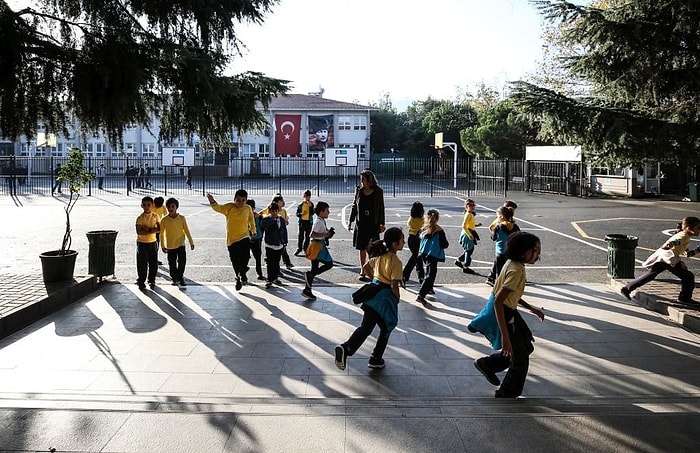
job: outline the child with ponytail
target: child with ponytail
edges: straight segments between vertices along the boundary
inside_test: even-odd
[[[393,227],[386,230],[384,234],[384,240],[375,241],[370,244],[367,249],[370,259],[363,267],[362,272],[373,278],[372,285],[381,285],[375,296],[363,302],[361,306],[364,313],[361,325],[354,332],[346,342],[335,347],[335,365],[343,371],[346,367],[346,359],[357,351],[372,332],[375,326],[379,325],[380,331],[376,345],[368,363],[368,367],[378,369],[384,368],[385,364],[383,357],[391,331],[396,327],[398,320],[398,303],[400,299],[400,291],[399,286],[403,279],[402,264],[396,253],[404,247],[404,235],[400,228]]]

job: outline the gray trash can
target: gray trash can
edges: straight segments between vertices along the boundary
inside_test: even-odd
[[[93,275],[100,277],[114,274],[115,266],[115,245],[118,232],[113,230],[102,230],[98,231],[91,231],[86,233],[89,243],[88,272]]]
[[[607,271],[608,277],[615,279],[624,278],[634,278],[635,260],[635,250],[638,243],[638,237],[629,235],[617,234],[609,234],[604,237],[608,244],[608,269]]]
[[[689,197],[690,201],[694,202],[698,202],[699,201],[698,188],[698,183],[692,182],[694,183],[688,183],[687,185]]]

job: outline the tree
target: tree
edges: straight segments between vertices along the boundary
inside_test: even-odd
[[[371,135],[372,153],[378,153],[385,152],[391,148],[397,146],[397,142],[398,116],[395,108],[392,103],[388,93],[384,93],[380,99],[376,102],[371,102],[370,106],[378,109],[370,112],[371,129]]]
[[[531,128],[529,124],[522,122],[509,100],[505,100],[490,108],[481,109],[478,114],[478,124],[466,128],[460,132],[461,143],[469,155],[481,156],[489,158],[507,158],[524,159],[526,146],[540,144],[536,137],[536,131]]]
[[[477,114],[474,108],[467,103],[457,103],[449,101],[441,101],[438,105],[427,113],[423,120],[423,125],[428,133],[433,134],[443,132],[443,138],[444,142],[451,142],[460,143],[460,131],[466,128],[477,124]]]
[[[70,114],[78,120],[83,132],[105,132],[112,143],[120,142],[123,129],[134,124],[148,124],[153,114],[161,120],[160,139],[167,140],[195,133],[212,141],[230,141],[232,126],[244,132],[262,127],[266,120],[256,105],[268,106],[271,98],[287,91],[287,81],[270,78],[254,71],[227,77],[223,72],[242,44],[236,39],[235,24],[243,20],[261,24],[264,16],[278,0],[200,0],[36,0],[39,9],[28,7],[14,12],[5,1],[0,1],[0,37],[4,46],[0,59],[0,136],[15,140],[19,135],[33,136],[39,122],[45,123],[47,131],[67,133],[66,125]]]
[[[512,94],[516,107],[520,107],[530,119],[541,123],[541,136],[555,136],[570,144],[581,144],[589,157],[596,160],[625,164],[652,159],[660,161],[700,160],[700,111],[700,23],[696,20],[700,13],[700,3],[681,0],[625,0],[613,1],[600,7],[576,5],[565,1],[537,0],[536,3],[548,21],[563,24],[562,44],[584,50],[565,61],[564,67],[573,77],[585,80],[590,86],[590,94],[582,97],[572,97],[550,89],[524,82],[516,83]]]

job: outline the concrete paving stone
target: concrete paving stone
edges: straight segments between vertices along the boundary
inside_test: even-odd
[[[294,416],[256,417],[241,415],[225,446],[226,451],[251,452],[269,451],[302,452],[310,452],[329,453],[343,451],[348,451],[346,447],[346,425],[343,418],[335,417],[298,417]]]
[[[0,417],[2,421],[3,431],[0,448],[5,451],[48,451],[52,446],[59,451],[102,451],[111,439],[131,416],[126,413],[116,413],[112,412],[96,413],[80,411],[37,411],[25,409],[0,409]]]
[[[138,413],[128,417],[119,429],[109,440],[103,448],[107,451],[178,451],[203,452],[224,451],[227,440],[235,430],[239,419],[236,415],[223,413],[201,414],[171,413]]]

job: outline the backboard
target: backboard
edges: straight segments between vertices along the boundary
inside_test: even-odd
[[[358,152],[357,148],[325,148],[325,167],[340,167],[344,166],[351,167],[357,167],[357,158]]]
[[[171,166],[183,166],[190,167],[194,166],[194,158],[195,152],[194,148],[180,147],[182,148],[172,147],[162,147],[162,164],[164,167]]]

